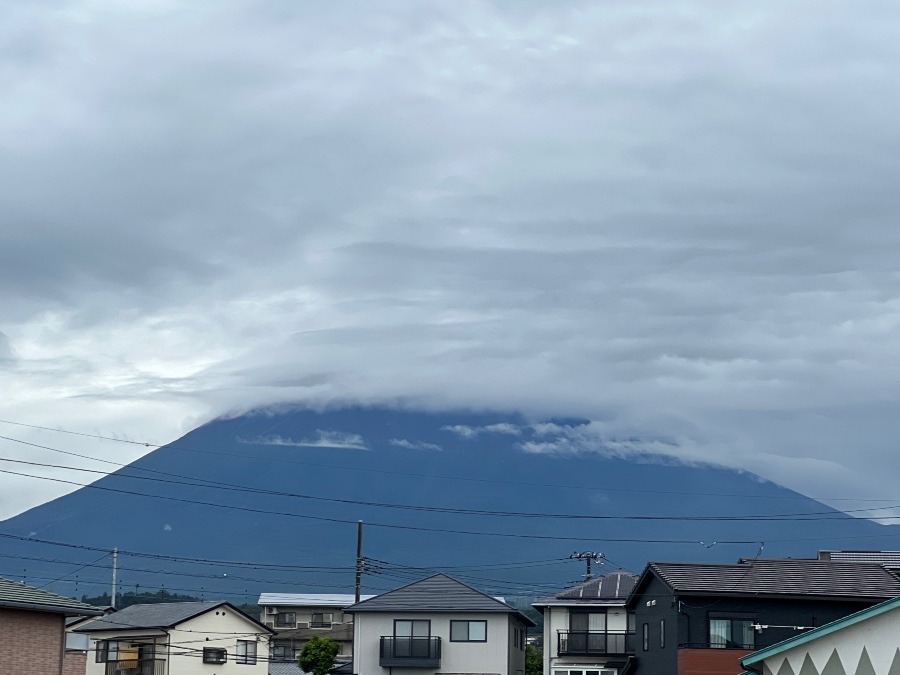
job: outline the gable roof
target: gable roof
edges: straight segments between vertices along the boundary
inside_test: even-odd
[[[562,590],[554,595],[548,596],[534,603],[534,607],[555,606],[568,606],[581,604],[600,605],[623,605],[635,586],[638,576],[624,570],[617,570]]]
[[[779,653],[817,639],[885,613],[900,608],[900,596],[857,612],[822,626],[792,637],[770,646],[752,653],[740,659],[741,666],[748,670],[757,671],[753,666],[770,657]]]
[[[261,632],[274,634],[274,631],[240,610],[230,603],[222,601],[202,601],[198,602],[186,602],[143,604],[136,604],[90,622],[77,628],[77,632],[116,631],[139,629],[161,629],[170,628],[190,619],[220,607],[228,607],[242,617],[259,627]]]
[[[500,613],[513,614],[530,626],[536,625],[533,621],[516,609],[443,573],[439,573],[350,606],[343,610],[349,613],[381,612],[400,613]]]
[[[58,594],[4,578],[0,577],[0,607],[15,609],[21,609],[61,614],[68,616],[98,616],[103,613],[102,609]]]
[[[644,570],[629,601],[631,605],[651,576],[657,577],[677,593],[691,593],[701,595],[750,595],[823,597],[852,600],[864,599],[882,600],[900,595],[900,580],[881,565],[870,563],[857,563],[802,559],[776,559],[772,560],[743,560],[735,564],[683,563],[651,562]]]
[[[355,603],[355,594],[309,594],[287,593],[261,593],[258,602],[258,606],[299,606],[322,607],[346,607]],[[361,600],[376,597],[373,595],[362,595]]]

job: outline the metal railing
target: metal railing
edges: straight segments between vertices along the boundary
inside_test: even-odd
[[[622,655],[635,653],[635,633],[627,631],[574,631],[564,630],[558,632],[558,654],[563,655]]]
[[[435,666],[439,665],[441,654],[441,639],[437,637],[407,637],[385,636],[380,638],[380,660],[382,666],[395,667],[406,665],[413,667]]]

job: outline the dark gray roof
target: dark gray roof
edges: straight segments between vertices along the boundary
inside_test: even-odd
[[[78,632],[160,628],[169,628],[218,607],[227,607],[259,626],[261,630],[270,633],[275,632],[261,624],[255,619],[245,614],[229,603],[221,601],[201,601],[199,602],[189,602],[142,604],[133,605],[101,618],[96,619],[77,628]]]
[[[296,662],[292,661],[270,661],[268,664],[268,675],[305,675],[305,671],[300,668]]]
[[[598,605],[623,605],[637,582],[638,576],[623,570],[618,570],[581,583],[563,590],[554,595],[548,596],[536,602],[534,606],[585,604]]]
[[[536,625],[529,618],[514,608],[445,574],[435,575],[350,606],[343,610],[349,613],[377,612],[404,613],[428,612],[465,613],[504,613],[515,614],[528,625]]]
[[[0,607],[31,610],[62,614],[69,616],[98,616],[102,614],[102,609],[42,589],[31,587],[21,583],[0,577]]]
[[[892,570],[900,570],[900,551],[830,551],[825,550],[817,552],[819,560],[828,560],[844,562],[864,562],[880,564]]]
[[[649,563],[648,568],[677,592],[691,592],[703,594],[818,596],[876,599],[886,599],[900,595],[900,580],[881,565],[800,559],[746,560],[735,564]]]
[[[308,640],[315,636],[326,636],[334,640],[341,641],[352,641],[353,637],[353,625],[349,624],[337,624],[333,625],[331,630],[323,631],[323,629],[317,628],[276,629],[277,633],[273,638],[277,639]]]

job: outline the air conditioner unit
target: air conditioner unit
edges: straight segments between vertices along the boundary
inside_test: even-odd
[[[266,610],[266,614],[269,615],[275,615],[279,612],[277,607],[267,607]]]

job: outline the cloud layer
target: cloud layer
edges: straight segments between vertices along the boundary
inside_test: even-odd
[[[636,2],[281,3],[228,0],[210,7],[171,0],[125,5],[104,1],[18,4],[0,8],[0,307],[0,417],[164,443],[214,415],[282,402],[384,401],[413,406],[518,408],[533,416],[580,415],[603,427],[603,438],[647,438],[659,454],[746,468],[810,494],[893,496],[900,308],[897,249],[900,44],[895,39],[900,9],[888,2],[846,5],[806,2],[704,3]],[[2,477],[0,517],[50,497],[63,488]],[[143,452],[68,440],[65,444],[126,462]],[[5,456],[55,456],[6,442]],[[20,437],[56,441],[54,435],[31,432]]]

